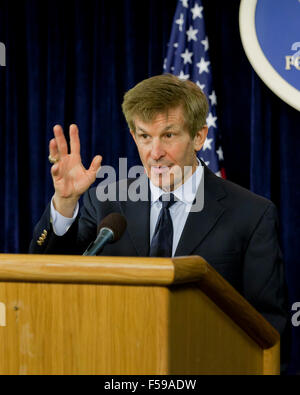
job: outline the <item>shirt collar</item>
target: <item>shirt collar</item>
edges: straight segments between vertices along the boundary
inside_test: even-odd
[[[197,157],[198,165],[196,171],[192,175],[192,176],[188,178],[186,182],[173,191],[172,192],[179,201],[181,201],[187,205],[191,205],[194,202],[196,195],[198,189],[203,175],[203,167],[199,159]],[[167,193],[161,189],[153,184],[151,180],[149,180],[150,185],[151,197],[151,206],[158,201],[161,195]]]

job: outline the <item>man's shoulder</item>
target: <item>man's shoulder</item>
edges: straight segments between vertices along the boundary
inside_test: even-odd
[[[235,197],[240,200],[241,199],[262,205],[268,205],[273,204],[270,200],[243,187],[229,180],[224,179],[220,179],[221,182],[223,186],[226,191],[232,198]]]
[[[261,210],[265,210],[270,207],[276,210],[274,203],[270,200],[247,189],[231,181],[218,177],[209,170],[205,172],[207,184],[209,188],[214,188],[214,186],[220,190],[222,190],[225,204],[233,206],[238,207],[243,210],[247,210],[247,208],[251,207],[255,207]]]

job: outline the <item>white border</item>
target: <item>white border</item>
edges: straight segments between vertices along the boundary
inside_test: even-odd
[[[265,56],[258,41],[255,25],[255,15],[257,3],[258,0],[241,0],[239,16],[240,33],[243,46],[247,56],[252,66],[256,72],[265,83],[274,93],[291,106],[300,112],[300,91],[298,90],[283,79],[280,75],[272,66]]]

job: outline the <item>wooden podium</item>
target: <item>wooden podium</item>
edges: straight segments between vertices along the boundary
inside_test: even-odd
[[[0,255],[0,374],[205,374],[278,374],[280,337],[276,330],[205,261],[197,256],[168,259],[160,258],[98,257],[30,255]]]

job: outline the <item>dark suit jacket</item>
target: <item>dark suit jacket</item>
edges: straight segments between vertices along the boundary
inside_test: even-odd
[[[286,325],[286,305],[284,270],[278,239],[278,223],[276,209],[273,203],[235,184],[215,176],[208,168],[204,165],[204,209],[199,212],[189,213],[175,256],[199,255],[204,258],[234,287],[281,333]],[[82,254],[92,240],[96,238],[97,226],[105,216],[112,212],[119,212],[127,218],[127,228],[124,235],[117,243],[106,246],[100,255],[106,256],[149,256],[150,201],[114,201],[98,202],[96,188],[91,188],[84,196],[84,204],[79,217],[64,236],[59,237],[54,234],[50,221],[50,204],[35,229],[30,248],[30,253],[69,254]],[[117,187],[126,190],[132,181],[126,180],[117,183]],[[38,246],[37,241],[45,229],[48,236]],[[144,182],[148,184],[146,175]]]

